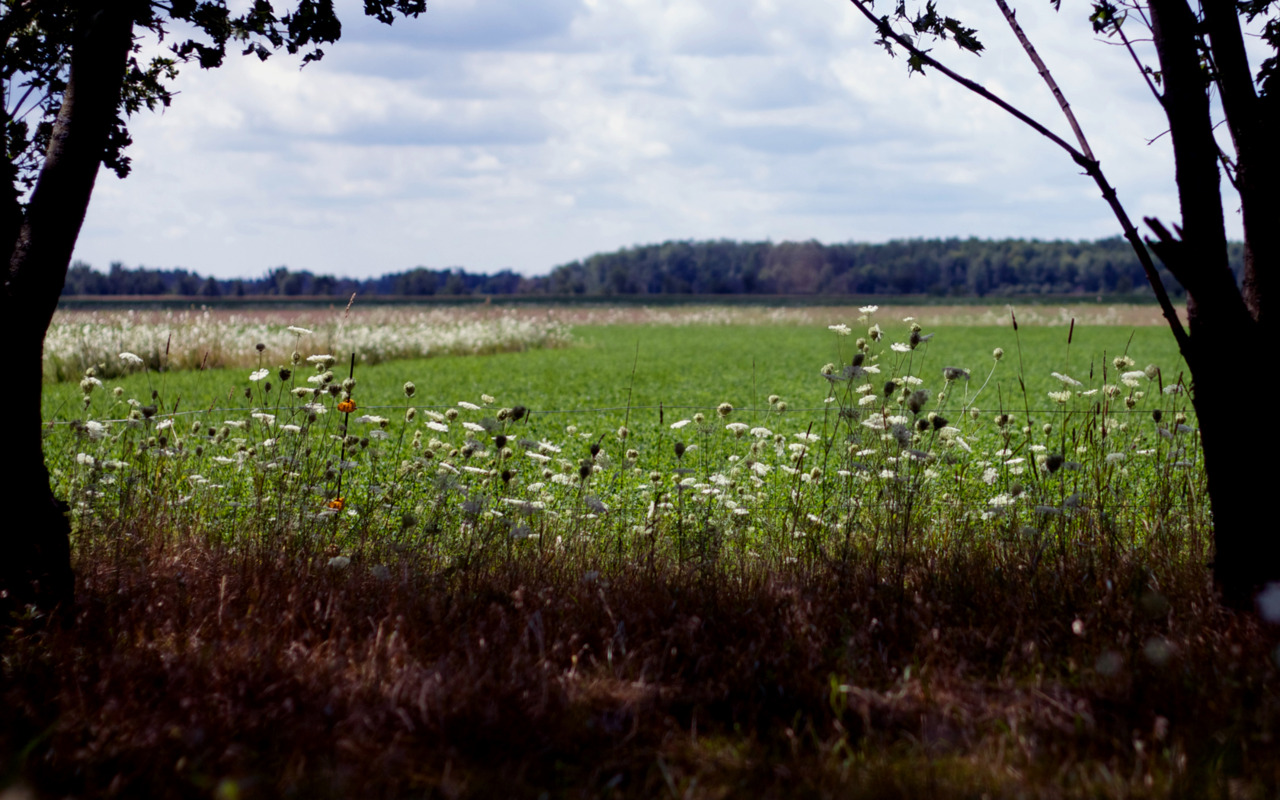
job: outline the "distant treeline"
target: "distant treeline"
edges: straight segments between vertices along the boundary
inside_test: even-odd
[[[879,244],[795,242],[676,241],[628,248],[555,267],[548,275],[527,277],[508,269],[492,275],[469,273],[460,268],[432,269],[422,267],[369,279],[342,278],[279,267],[258,278],[216,279],[182,269],[127,268],[117,262],[104,274],[79,261],[69,271],[63,296],[166,295],[193,297],[280,297],[372,295],[408,297],[490,295],[622,296],[707,294],[778,295],[885,295],[990,296],[1139,293],[1150,291],[1141,265],[1128,243],[1118,237],[1091,242],[957,239],[902,240]],[[1237,275],[1242,271],[1242,245],[1232,244],[1230,258]],[[1182,289],[1161,267],[1161,274],[1171,293],[1180,294]]]

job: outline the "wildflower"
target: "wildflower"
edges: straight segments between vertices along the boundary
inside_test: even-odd
[[[992,356],[995,361],[1001,361],[1004,355],[1004,352],[1002,348],[997,347],[993,351]]]
[[[306,357],[306,360],[310,363],[314,364],[321,369],[326,369],[336,363],[336,358],[328,354],[319,354]]]
[[[1056,378],[1066,386],[1079,387],[1083,385],[1081,382],[1074,379],[1067,375],[1056,372],[1051,372],[1052,377]]]
[[[621,440],[627,439],[630,433],[629,429],[624,426],[620,426],[616,433],[617,437]]]
[[[829,325],[828,329],[840,336],[847,336],[851,334],[851,330],[847,325],[841,324],[837,324],[835,325]]]
[[[1117,370],[1124,370],[1135,365],[1136,362],[1131,358],[1126,355],[1122,355],[1117,357],[1112,361]]]
[[[671,429],[676,430],[680,429],[689,424],[691,420],[687,419],[683,419],[669,425]]]
[[[1059,391],[1055,392],[1048,392],[1048,397],[1060,404],[1066,404],[1071,398],[1073,394],[1069,391]]]
[[[487,394],[482,394],[481,397],[482,402],[486,405],[493,405],[497,399]]]
[[[472,422],[463,422],[462,425],[466,430],[477,433],[482,433],[486,431],[483,426]]]
[[[859,312],[863,314],[872,314],[879,310],[877,305],[867,305],[859,308]]]
[[[477,411],[481,410],[481,407],[466,401],[459,401],[457,404],[459,408],[466,410],[473,411]]]
[[[345,504],[344,498],[340,497],[332,498],[327,504],[327,507],[336,511],[340,511],[344,508]]]
[[[126,364],[132,366],[140,366],[144,364],[144,360],[142,358],[131,352],[123,352],[119,354],[119,358]]]
[[[89,395],[96,387],[102,386],[102,382],[94,376],[86,375],[81,381],[79,385],[82,391],[85,395]]]
[[[954,381],[962,378],[968,380],[970,376],[969,371],[956,367],[943,367],[943,373],[944,379],[948,381]]]
[[[412,381],[403,383],[403,393],[408,398],[412,398],[416,392],[416,386]]]
[[[248,379],[253,382],[257,382],[262,380],[270,374],[270,370],[265,368],[261,368],[251,373]]]
[[[728,417],[734,410],[732,405],[726,402],[720,404],[717,408],[717,414],[723,418]]]
[[[337,405],[337,410],[345,414],[353,413],[357,407],[354,401],[355,400],[348,399],[340,401]]]
[[[314,331],[297,326],[287,326],[286,331],[297,336],[308,335],[312,334]]]
[[[868,338],[877,342],[883,338],[883,333],[878,324],[871,326],[868,330]]]
[[[912,348],[908,344],[900,343],[895,342],[891,344],[891,348],[894,352],[898,352],[902,353],[909,352]]]

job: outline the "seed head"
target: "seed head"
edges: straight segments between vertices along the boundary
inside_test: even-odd
[[[1002,348],[997,347],[993,351],[992,355],[994,360],[998,362],[1003,358],[1004,352]]]
[[[1152,417],[1155,422],[1158,423],[1161,421],[1163,414],[1161,409],[1156,409],[1152,411]]]
[[[686,446],[684,442],[678,440],[674,445],[674,452],[678,460],[682,458],[686,450]]]
[[[929,392],[923,389],[918,389],[910,394],[907,398],[906,405],[913,414],[918,414],[929,400]]]
[[[255,349],[260,353],[264,352],[266,348],[266,344],[260,342],[255,345]]]
[[[727,418],[734,410],[732,405],[726,402],[723,402],[717,408],[717,413],[722,418]]]
[[[404,395],[408,398],[412,398],[416,392],[416,387],[414,383],[410,381],[403,383],[403,389]]]

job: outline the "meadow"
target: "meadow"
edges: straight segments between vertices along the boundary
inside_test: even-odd
[[[78,319],[82,355],[57,357],[77,378],[45,385],[46,452],[59,492],[71,502],[82,603],[74,632],[16,623],[4,664],[11,779],[49,793],[214,796],[731,796],[1272,796],[1277,788],[1275,630],[1217,606],[1206,568],[1213,551],[1201,456],[1185,367],[1152,309],[1080,309],[1007,310],[959,309],[556,309],[452,311],[447,324],[487,343],[485,326],[517,332],[503,342],[424,358],[377,344],[378,331],[442,321],[336,312],[343,320],[205,320],[179,359],[159,320],[139,355],[111,322],[100,344],[90,321]],[[228,366],[211,370],[198,349],[216,344]]]

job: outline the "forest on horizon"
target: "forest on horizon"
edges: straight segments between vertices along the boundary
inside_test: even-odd
[[[437,268],[418,267],[370,278],[339,277],[279,266],[256,278],[218,279],[181,268],[159,269],[113,263],[105,273],[80,260],[71,265],[62,296],[162,296],[220,298],[362,296],[413,297],[498,295],[600,297],[699,295],[916,295],[947,297],[1130,294],[1152,293],[1136,255],[1124,239],[1116,237],[1093,241],[986,240],[970,238],[894,240],[883,244],[798,242],[675,241],[630,247],[557,266],[546,275],[524,276],[508,268],[491,274],[469,272],[461,267]],[[1238,277],[1243,269],[1243,245],[1234,242],[1230,248],[1231,267]],[[1176,281],[1161,267],[1162,279],[1172,295],[1184,294]]]

